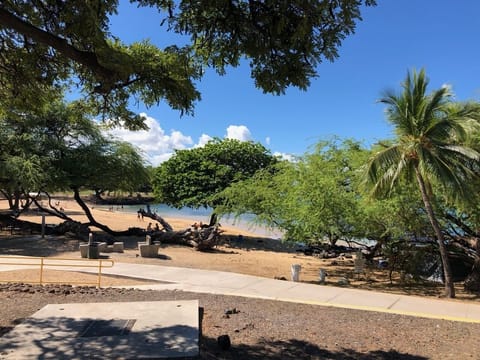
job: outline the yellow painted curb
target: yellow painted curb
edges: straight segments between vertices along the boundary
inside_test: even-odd
[[[225,295],[238,296],[267,300],[271,300],[305,304],[348,309],[368,311],[385,313],[417,317],[460,322],[471,323],[480,323],[480,319],[473,319],[462,317],[457,317],[445,315],[437,315],[425,313],[406,311],[395,310],[378,307],[364,306],[360,305],[340,304],[311,300],[306,300],[286,298],[279,298],[256,295],[244,295],[236,293],[225,294]]]

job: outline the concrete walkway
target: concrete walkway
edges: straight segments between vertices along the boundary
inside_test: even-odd
[[[195,292],[240,296],[337,307],[399,314],[457,321],[480,323],[480,302],[462,302],[393,294],[362,290],[351,289],[344,287],[324,286],[320,285],[278,280],[226,272],[151,265],[145,265],[126,263],[115,263],[114,267],[103,270],[105,274],[128,276],[165,282],[167,284],[139,285],[134,287],[140,289],[153,289],[157,290],[172,289]]]
[[[327,306],[364,310],[457,321],[480,323],[480,302],[462,302],[393,294],[347,288],[278,280],[226,272],[155,265],[147,265],[116,262],[112,268],[102,268],[102,274],[108,274],[154,280],[164,282],[160,284],[155,284],[132,286],[124,286],[130,288],[161,290],[180,290],[193,292],[219,294],[258,298]],[[79,267],[73,268],[60,267],[59,270],[81,271],[95,273],[96,269]],[[0,271],[18,269],[18,266],[1,265]]]

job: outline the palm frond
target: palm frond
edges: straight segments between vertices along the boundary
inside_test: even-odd
[[[380,101],[387,106],[386,113],[388,121],[394,126],[398,142],[375,154],[366,166],[365,183],[369,188],[374,196],[389,194],[402,176],[408,180],[413,180],[417,169],[428,187],[432,189],[432,184],[440,184],[443,188],[459,196],[467,196],[467,185],[480,171],[480,153],[465,144],[469,134],[473,128],[477,134],[480,129],[480,104],[470,103],[451,103],[451,95],[447,88],[442,88],[427,94],[428,80],[423,69],[418,72],[414,71],[408,74],[402,85],[403,92],[398,95],[392,92],[386,93]],[[480,137],[475,143],[480,149]]]
[[[394,145],[376,153],[369,161],[366,165],[364,170],[365,174],[363,177],[364,179],[364,187],[370,190],[372,196],[377,197],[383,196],[389,193],[393,187],[403,166],[403,162],[401,158],[402,153],[399,150],[398,146]]]

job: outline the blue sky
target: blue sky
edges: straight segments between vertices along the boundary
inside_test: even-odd
[[[355,34],[345,39],[339,51],[340,56],[334,63],[324,62],[318,66],[319,77],[314,80],[306,92],[290,87],[283,96],[267,95],[255,87],[254,82],[250,77],[248,65],[229,70],[226,76],[220,76],[210,70],[197,85],[202,95],[202,100],[196,104],[194,116],[183,116],[162,104],[148,109],[140,106],[136,110],[147,115],[150,131],[134,133],[122,130],[113,131],[115,135],[133,143],[145,151],[150,162],[155,165],[169,158],[175,148],[190,148],[201,144],[210,137],[229,137],[260,142],[274,153],[302,155],[320,140],[336,135],[343,138],[354,138],[368,145],[393,135],[384,115],[384,106],[376,102],[386,89],[398,90],[409,69],[425,68],[430,81],[430,89],[436,89],[444,85],[450,85],[457,101],[480,100],[480,22],[477,17],[480,12],[480,0],[378,0],[378,6],[364,9],[362,22],[358,22]],[[122,0],[118,15],[112,18],[111,33],[126,43],[147,39],[161,47],[167,45],[165,32],[160,28],[160,16],[154,9],[137,9]]]

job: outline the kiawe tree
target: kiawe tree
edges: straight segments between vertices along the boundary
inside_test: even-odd
[[[259,170],[272,165],[276,160],[262,144],[246,141],[241,141],[233,139],[213,139],[203,147],[186,150],[177,150],[173,156],[158,167],[153,182],[155,194],[160,202],[177,208],[186,207],[196,208],[203,207],[215,207],[216,203],[215,196],[224,189],[234,183],[251,177]]]
[[[212,67],[222,75],[229,66],[238,66],[242,59],[248,60],[256,86],[268,93],[282,94],[289,85],[306,89],[317,74],[317,65],[325,60],[332,61],[338,57],[338,49],[343,39],[355,31],[356,22],[361,20],[361,6],[375,6],[375,0],[327,0],[313,1],[287,0],[197,1],[147,0],[130,1],[140,7],[149,7],[159,12],[160,31],[182,35],[182,45],[172,44],[161,49],[145,40],[126,45],[110,31],[110,19],[117,15],[118,1],[91,0],[71,1],[41,0],[7,0],[0,3],[0,101],[28,107],[36,107],[48,87],[75,84],[93,107],[112,123],[124,125],[132,129],[145,128],[144,119],[133,112],[129,106],[132,98],[150,107],[164,100],[169,106],[182,112],[191,113],[200,96],[195,83],[202,77],[205,67]]]
[[[401,179],[416,183],[421,194],[425,209],[436,237],[443,267],[445,282],[445,296],[455,298],[455,292],[445,239],[435,211],[434,192],[442,192],[458,198],[468,197],[468,180],[477,176],[472,169],[472,163],[478,163],[480,154],[472,148],[462,145],[469,128],[479,116],[478,105],[453,103],[448,89],[445,87],[426,94],[428,82],[424,69],[418,73],[408,74],[402,86],[402,93],[387,92],[380,101],[387,105],[387,119],[394,127],[396,134],[396,141],[373,155],[365,168],[365,184],[370,188],[374,196],[388,195]]]
[[[233,184],[217,195],[220,204],[216,211],[222,214],[232,214],[239,216],[246,214],[254,215],[254,222],[283,231],[285,240],[315,243],[326,241],[333,245],[340,239],[349,240],[354,234],[356,218],[358,211],[358,194],[355,188],[355,172],[361,160],[365,158],[367,153],[356,141],[332,139],[334,140],[319,142],[312,153],[300,157],[291,162],[283,160],[272,167],[261,170],[251,178]]]
[[[128,143],[113,139],[107,139],[100,126],[89,118],[89,108],[83,103],[64,103],[59,98],[51,103],[27,112],[16,113],[10,109],[5,116],[0,116],[0,161],[3,165],[0,169],[0,191],[10,202],[10,208],[17,213],[22,210],[19,200],[36,201],[36,194],[57,191],[72,191],[76,200],[84,210],[89,220],[88,225],[93,225],[106,231],[112,233],[110,229],[96,222],[80,195],[82,189],[99,189],[132,191],[150,180],[143,158],[138,150]],[[50,203],[45,207],[37,202],[38,206],[44,211],[70,221],[68,216]]]

